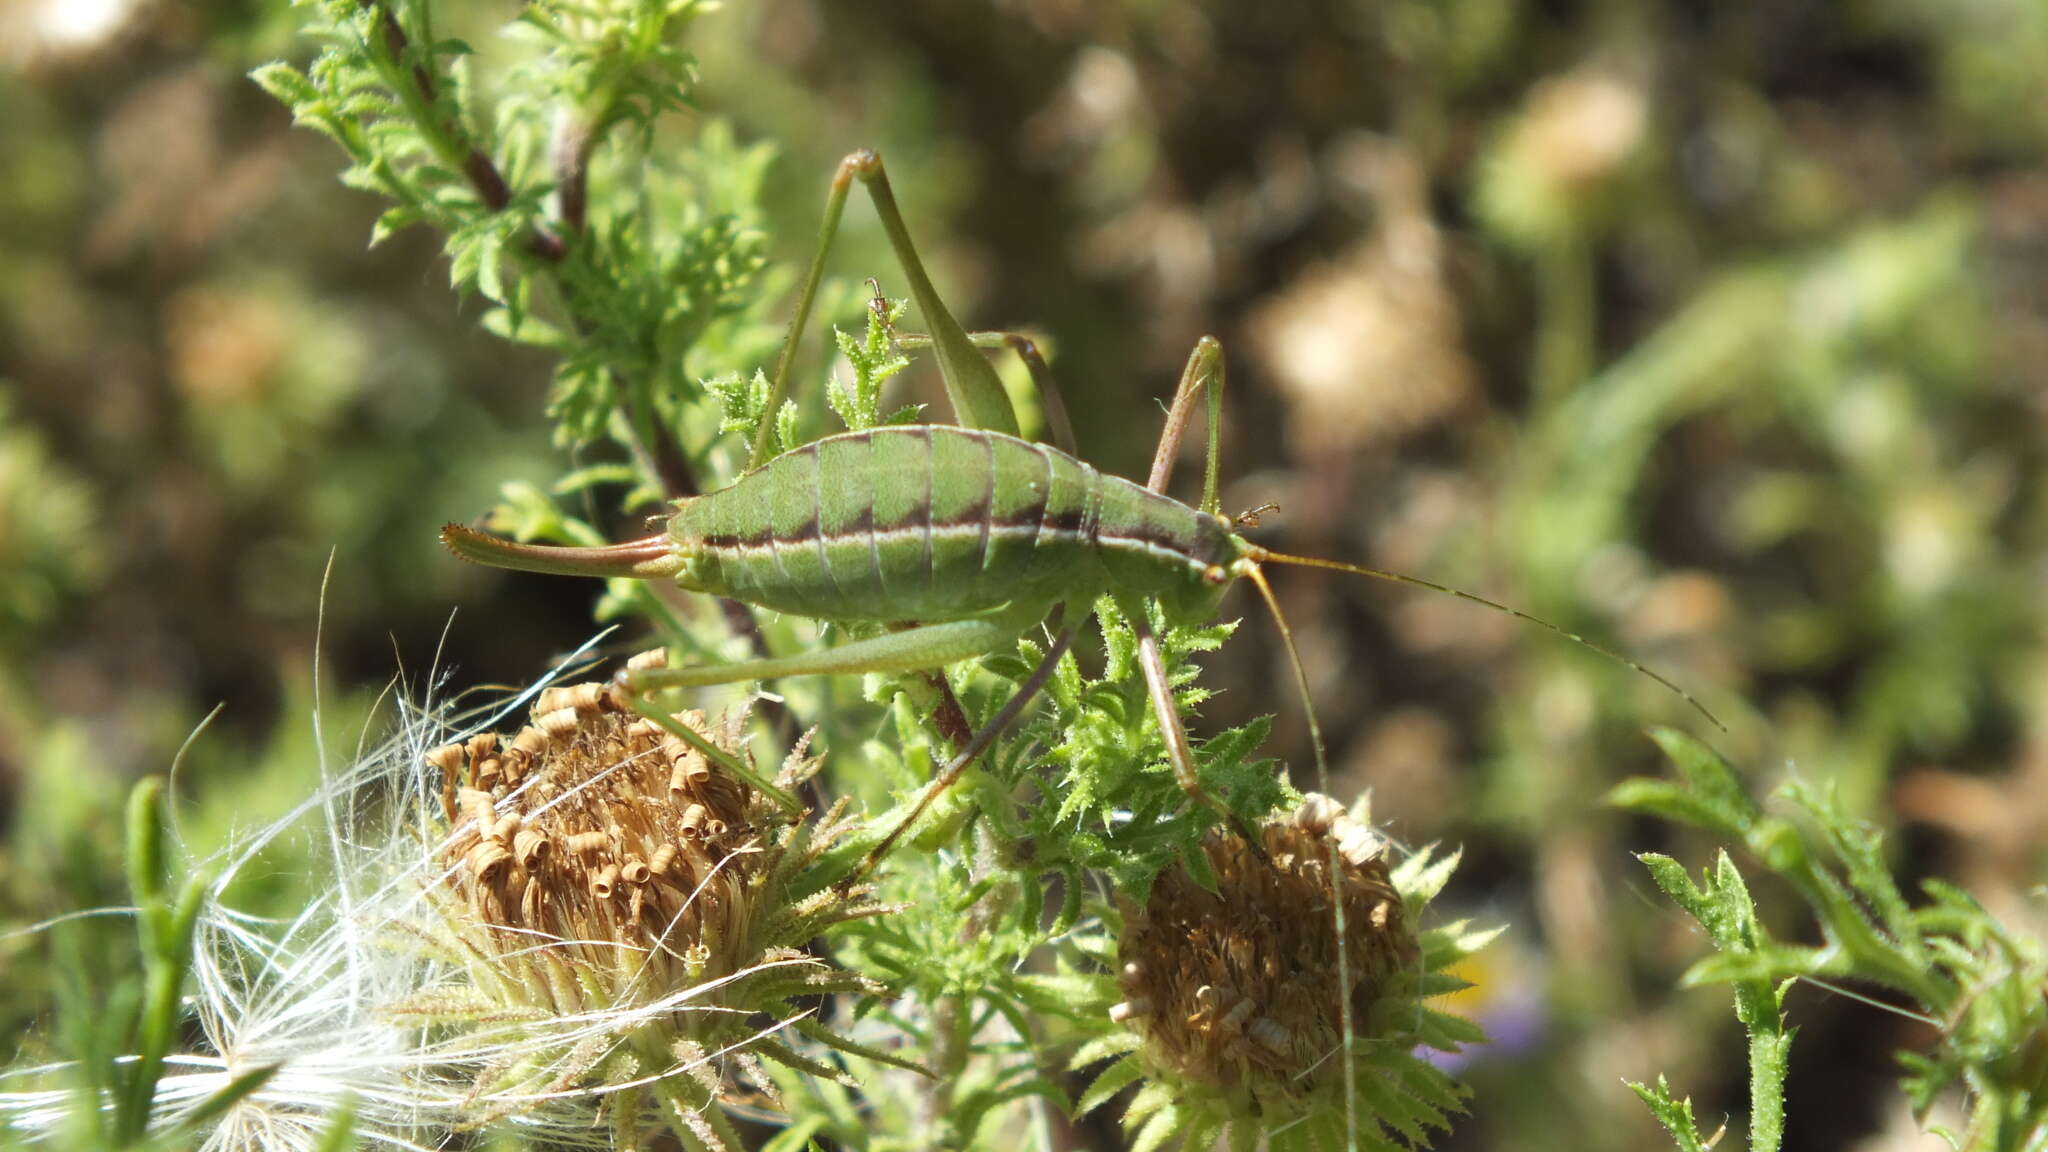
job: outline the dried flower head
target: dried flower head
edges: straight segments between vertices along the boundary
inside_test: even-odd
[[[821,1028],[795,998],[876,991],[870,982],[801,951],[830,925],[884,911],[863,889],[832,885],[822,854],[851,829],[836,810],[815,821],[738,778],[740,720],[708,726],[699,715],[662,716],[719,752],[706,758],[605,684],[535,690],[531,722],[510,737],[469,733],[451,745],[442,719],[411,711],[393,737],[324,774],[322,787],[295,812],[202,866],[217,877],[197,917],[192,1006],[203,1041],[169,1057],[153,1103],[156,1129],[187,1125],[204,1152],[326,1148],[337,1110],[350,1109],[363,1147],[440,1148],[454,1131],[502,1122],[550,1149],[643,1147],[642,1128],[661,1122],[689,1149],[738,1149],[742,1141],[715,1103],[738,1088],[767,1089],[766,1059],[821,1077],[837,1074],[809,1053],[834,1044],[886,1062]],[[289,923],[265,920],[227,902],[238,878],[305,834],[325,857],[312,900]],[[78,1103],[63,1064],[18,1071],[0,1084],[0,1123],[27,1134],[58,1133]],[[216,1107],[222,1087],[258,1067],[273,1074],[224,1109]],[[793,790],[818,767],[797,748],[774,783]]]
[[[740,782],[714,771],[704,755],[650,719],[629,711],[614,685],[584,684],[541,692],[530,723],[508,741],[489,733],[432,750],[427,759],[444,774],[443,812],[453,832],[438,850],[466,924],[478,927],[476,946],[497,963],[520,963],[542,978],[530,986],[532,1000],[558,1012],[578,1012],[632,995],[635,987],[673,988],[730,975],[753,960],[748,922],[750,883],[762,852],[758,827],[776,816]],[[545,977],[561,961],[577,966],[584,978],[558,986]],[[706,726],[702,714],[685,713],[674,719],[698,731]],[[729,727],[718,743],[729,748],[736,742]],[[533,951],[536,939],[552,942],[544,954]]]
[[[1143,907],[1128,907],[1119,949],[1121,1001],[1109,1013],[1125,1030],[1121,1041],[1092,1047],[1091,1058],[1120,1046],[1130,1054],[1106,1071],[1083,1102],[1093,1106],[1132,1081],[1146,1081],[1125,1115],[1141,1146],[1156,1147],[1177,1136],[1187,1148],[1206,1148],[1220,1137],[1245,1148],[1263,1136],[1273,1148],[1390,1147],[1389,1130],[1418,1145],[1460,1107],[1460,1091],[1446,1075],[1412,1053],[1419,1044],[1450,1050],[1478,1038],[1468,1024],[1424,1009],[1419,999],[1457,986],[1438,972],[1483,941],[1448,929],[1418,935],[1414,918],[1448,873],[1454,858],[1432,867],[1422,855],[1390,869],[1383,840],[1329,798],[1310,794],[1294,812],[1277,815],[1259,830],[1265,859],[1236,835],[1212,834],[1203,844],[1208,880],[1181,866],[1160,875]]]
[[[1182,868],[1158,877],[1146,905],[1130,919],[1120,944],[1122,1002],[1113,1013],[1145,1032],[1148,1055],[1182,1081],[1236,1097],[1300,1096],[1335,1074],[1328,1064],[1304,1074],[1341,1043],[1334,994],[1350,996],[1353,1018],[1363,1020],[1392,979],[1414,966],[1420,954],[1383,856],[1384,842],[1325,797],[1313,796],[1286,818],[1265,824],[1260,832],[1270,865],[1236,836],[1213,836],[1203,846],[1215,878],[1215,891],[1207,890]],[[1335,839],[1349,947],[1341,967],[1330,911],[1340,886],[1330,872]]]
[[[440,992],[397,1010],[432,1020],[588,1019],[599,1027],[484,1072],[475,1093],[513,1103],[586,1084],[647,1086],[701,1141],[732,1146],[737,1140],[709,1104],[760,1055],[815,1069],[761,1020],[775,1020],[831,1042],[787,1003],[792,996],[877,991],[867,980],[820,964],[801,948],[829,925],[883,911],[860,890],[798,891],[821,850],[844,830],[836,809],[816,831],[674,732],[682,725],[728,757],[742,758],[740,717],[713,730],[698,712],[675,714],[668,725],[632,710],[629,693],[615,684],[585,683],[542,691],[527,725],[507,740],[489,732],[431,750],[426,758],[442,775],[441,808],[451,832],[439,846],[442,919],[437,942],[463,956],[475,982],[466,1005]],[[779,781],[794,787],[815,770],[797,749]],[[637,1091],[616,1107],[637,1108]]]

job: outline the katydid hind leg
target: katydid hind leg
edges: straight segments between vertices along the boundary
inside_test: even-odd
[[[967,333],[968,340],[977,348],[987,350],[1010,349],[1025,366],[1033,381],[1047,429],[1052,434],[1054,446],[1071,456],[1078,456],[1078,447],[1069,413],[1051,370],[1032,337],[1021,332],[1001,330]],[[924,333],[893,332],[892,337],[900,348],[914,351],[933,348],[933,337]]]
[[[1221,395],[1225,383],[1222,345],[1213,336],[1203,336],[1190,354],[1176,389],[1155,455],[1147,484],[1152,491],[1165,493],[1198,394],[1206,393],[1209,406],[1204,491],[1200,510],[1213,515],[1218,514],[1218,496]]]
[[[722,763],[733,772],[788,806],[795,804],[785,794],[680,726],[647,699],[649,694],[671,688],[696,687],[807,675],[917,672],[988,654],[1015,638],[1039,613],[1018,609],[992,617],[917,626],[793,656],[678,668],[631,666],[619,674],[635,709]],[[980,749],[970,738],[960,754],[960,768]]]
[[[777,361],[763,415],[750,456],[749,468],[760,468],[770,456],[776,415],[788,393],[793,364],[822,280],[827,257],[838,232],[852,179],[854,155],[841,162],[831,182],[825,214],[785,342]]]
[[[1005,613],[997,616],[925,625],[848,642],[817,651],[734,663],[630,671],[624,675],[629,688],[642,692],[681,687],[697,687],[807,675],[915,672],[985,655],[1018,636],[1032,622],[1021,613]]]
[[[999,377],[946,307],[926,273],[897,203],[880,156],[869,150],[859,150],[842,161],[840,172],[857,176],[865,185],[931,334],[933,347],[956,418],[966,427],[1019,435],[1019,425]]]
[[[942,302],[926,273],[898,207],[880,155],[862,148],[842,159],[830,183],[826,211],[788,335],[773,376],[764,419],[752,447],[750,467],[760,467],[771,455],[773,416],[787,396],[796,354],[823,278],[826,260],[839,228],[851,183],[857,178],[866,187],[920,309],[932,331],[933,345],[956,417],[964,426],[1016,434],[1019,425],[998,377]]]

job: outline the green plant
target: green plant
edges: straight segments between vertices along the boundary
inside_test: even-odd
[[[284,1124],[351,1085],[475,1083],[466,1121],[569,1130],[502,1086],[553,1075],[544,1091],[603,1109],[614,1144],[629,1146],[659,1113],[687,1146],[734,1147],[738,1134],[706,1106],[778,1084],[792,1120],[784,1145],[828,1129],[846,1146],[987,1146],[1027,1100],[1071,1103],[1065,1056],[1105,1031],[1115,995],[1105,966],[1125,916],[1102,884],[1135,901],[1169,860],[1197,860],[1211,814],[1185,811],[1180,774],[1227,786],[1236,811],[1255,816],[1290,799],[1270,765],[1254,759],[1263,722],[1169,752],[1147,698],[1145,665],[1166,709],[1199,702],[1191,656],[1220,643],[1228,627],[1173,624],[1151,604],[1094,603],[1102,640],[1101,674],[1032,633],[1004,642],[986,662],[870,685],[891,731],[860,746],[851,736],[874,710],[820,685],[791,684],[788,711],[826,725],[826,794],[912,788],[958,749],[965,721],[987,721],[1041,660],[1052,706],[990,749],[958,797],[876,876],[883,901],[916,901],[921,916],[811,917],[849,977],[817,985],[868,1018],[838,1047],[791,1043],[772,1072],[738,1052],[672,1053],[690,1083],[648,1094],[632,1079],[661,1064],[660,1044],[615,1060],[600,1038],[625,1035],[615,1023],[479,1072],[463,1039],[494,1019],[464,981],[493,982],[488,948],[436,952],[407,964],[368,964],[357,955],[394,931],[443,938],[345,880],[302,921],[324,998],[359,987],[376,1000],[343,1009],[367,1029],[396,1006],[425,1026],[412,1066],[363,1059],[308,1097],[265,1101]],[[270,64],[255,79],[348,155],[343,181],[389,201],[371,239],[422,226],[442,235],[453,286],[484,299],[487,330],[555,355],[552,414],[558,439],[584,459],[549,490],[510,484],[488,524],[525,541],[597,545],[613,518],[721,486],[746,462],[805,438],[801,410],[781,398],[799,351],[791,343],[771,385],[757,368],[774,346],[773,288],[757,206],[770,154],[710,119],[679,132],[695,72],[680,37],[704,6],[684,0],[535,4],[522,11],[510,62],[486,65],[419,0],[304,4],[322,54],[307,68]],[[1320,1027],[1342,1049],[1343,1099],[1300,1138],[1327,1147],[1333,1131],[1379,1132],[1353,1080],[1354,1046],[1392,1042],[1361,1067],[1383,1068],[1396,1050],[1421,1104],[1398,1107],[1388,1125],[1416,1141],[1458,1106],[1450,1081],[1404,1053],[1419,1041],[1453,1048],[1477,1033],[1401,1008],[1446,985],[1436,971],[1478,940],[1455,934],[1426,949],[1429,976],[1358,999]],[[824,636],[736,603],[678,605],[635,583],[616,582],[598,609],[603,618],[636,618],[663,643],[690,656],[811,648]],[[855,378],[826,392],[849,428],[884,424],[879,390],[918,342],[895,332],[896,306],[871,310],[865,334],[838,339]],[[332,865],[343,878],[385,871],[432,888],[416,844],[352,835]],[[828,907],[871,834],[803,859],[782,899]],[[377,779],[403,797],[417,788],[418,735],[409,732],[329,782]],[[974,347],[949,345],[928,289],[920,290],[941,361],[967,365],[996,390],[967,403],[982,416],[1011,404]],[[1448,870],[1415,867],[1395,900],[1410,929]],[[717,748],[667,729],[752,780],[750,741]],[[444,835],[481,835],[481,809],[446,807]],[[482,842],[459,842],[440,866],[484,870]],[[279,1059],[329,1060],[327,1041],[305,1035]],[[474,790],[488,757],[471,757],[459,778]],[[1189,1134],[1155,1121],[1141,1145]],[[858,1084],[857,1124],[833,1101]],[[873,1122],[904,1091],[897,1129]],[[390,1122],[387,1109],[357,1115],[360,1132]],[[1256,1116],[1237,1116],[1239,1139],[1262,1130]],[[211,1012],[232,1012],[231,980]],[[235,1040],[234,1020],[208,1025]]]
[[[1763,1152],[1782,1146],[1786,1065],[1794,1034],[1781,1013],[1785,988],[1797,979],[1865,985],[1902,997],[1912,1013],[1941,1027],[1933,1052],[1901,1052],[1902,1089],[1921,1116],[1950,1088],[1960,1086],[1967,1095],[1969,1122],[1963,1130],[1942,1132],[1953,1146],[1973,1152],[2026,1152],[2048,1140],[2048,952],[2040,941],[2007,931],[1965,892],[1937,879],[1923,883],[1926,902],[1915,908],[1902,893],[1885,862],[1883,834],[1844,811],[1831,791],[1793,781],[1780,789],[1792,815],[1769,815],[1751,799],[1733,770],[1711,750],[1674,730],[1659,730],[1655,735],[1679,773],[1678,781],[1632,779],[1613,790],[1612,803],[1702,829],[1747,851],[1805,901],[1819,925],[1821,946],[1795,945],[1779,940],[1760,922],[1743,876],[1723,848],[1701,882],[1668,855],[1641,855],[1657,885],[1700,924],[1717,953],[1688,970],[1684,983],[1733,985],[1738,1018],[1749,1032],[1750,1148]],[[1686,1103],[1675,1099],[1661,1078],[1656,1086],[1632,1085],[1687,1152],[1706,1146]]]
[[[53,934],[59,961],[58,1012],[74,1103],[64,1113],[63,1137],[71,1146],[118,1150],[172,1149],[189,1144],[222,1116],[258,1090],[279,1070],[273,1064],[244,1068],[196,1100],[184,1101],[171,1120],[160,1115],[160,1088],[185,1015],[184,998],[194,959],[194,936],[203,906],[212,898],[213,877],[201,871],[186,876],[174,894],[167,886],[171,864],[164,843],[161,778],[141,780],[130,793],[126,816],[127,872],[133,897],[141,964],[140,977],[88,949],[83,931],[60,925]]]

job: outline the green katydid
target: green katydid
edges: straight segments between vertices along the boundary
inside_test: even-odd
[[[968,334],[944,308],[917,255],[877,155],[861,150],[843,160],[833,180],[823,227],[764,411],[778,411],[852,181],[867,187],[931,333],[914,341],[932,348],[960,425],[888,426],[830,436],[771,457],[765,419],[747,472],[723,489],[679,502],[663,534],[598,548],[513,543],[451,523],[442,538],[458,556],[491,565],[564,574],[673,578],[683,588],[822,619],[916,625],[812,652],[719,665],[637,670],[623,674],[636,692],[806,675],[927,670],[997,652],[1057,614],[1057,634],[1033,672],[938,774],[917,805],[868,855],[877,861],[1041,690],[1100,596],[1111,596],[1138,631],[1140,664],[1176,779],[1192,799],[1231,816],[1202,786],[1144,603],[1153,600],[1173,625],[1212,618],[1232,581],[1248,577],[1274,613],[1306,704],[1308,692],[1291,636],[1260,566],[1272,562],[1324,568],[1429,588],[1515,615],[1595,648],[1590,642],[1510,607],[1425,580],[1333,561],[1274,553],[1243,538],[1217,508],[1217,426],[1223,377],[1221,345],[1205,336],[1182,373],[1146,486],[1104,474],[1065,451],[1024,440],[1000,380],[981,350],[1006,344],[1018,350],[1052,396],[1034,348],[1012,333]],[[1205,395],[1211,412],[1202,504],[1192,508],[1163,494],[1195,400]],[[1706,713],[1693,697],[1634,661],[1598,649],[1658,681]],[[1322,742],[1311,710],[1308,723],[1320,763]]]

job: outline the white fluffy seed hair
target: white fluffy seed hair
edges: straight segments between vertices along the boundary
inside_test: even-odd
[[[208,1152],[315,1148],[344,1107],[353,1108],[356,1139],[363,1148],[439,1149],[450,1133],[494,1116],[558,1148],[610,1148],[611,1131],[594,1120],[605,1097],[691,1071],[720,1052],[623,1082],[580,1084],[618,1039],[641,1024],[692,1009],[692,1002],[748,972],[618,1008],[571,1015],[473,1018],[461,1028],[431,1027],[416,1008],[441,1001],[473,1017],[479,1000],[471,972],[434,934],[441,847],[439,785],[422,766],[429,748],[494,728],[584,656],[585,646],[550,677],[497,704],[465,711],[408,705],[396,691],[397,732],[335,768],[318,738],[322,787],[293,811],[202,864],[215,874],[195,934],[190,1010],[204,1036],[203,1051],[171,1054],[158,1087],[153,1128],[177,1124],[236,1077],[261,1066],[276,1066],[267,1082],[210,1122],[197,1145]],[[272,844],[295,834],[323,839],[309,905],[289,921],[257,918],[227,904],[228,889]],[[0,1092],[0,1120],[30,1139],[59,1136],[80,1099],[71,1087],[39,1087],[64,1079],[63,1064],[7,1072],[5,1080],[40,1085],[29,1090]],[[400,1004],[415,1006],[411,1021],[390,1011]]]

